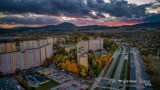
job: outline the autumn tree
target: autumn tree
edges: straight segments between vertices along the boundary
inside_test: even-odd
[[[89,76],[90,78],[94,77],[94,73],[93,70],[90,70],[89,72]]]
[[[43,62],[43,66],[47,67],[49,64],[47,59]]]
[[[80,72],[81,76],[83,76],[83,77],[87,76],[87,73],[85,68],[84,67],[80,69],[82,70]]]

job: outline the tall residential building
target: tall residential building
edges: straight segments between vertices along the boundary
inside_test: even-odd
[[[57,44],[58,38],[54,37],[53,40],[53,44]]]
[[[0,53],[4,53],[17,51],[16,50],[16,43],[14,42],[12,43],[6,43],[0,44]]]
[[[0,72],[3,72],[5,74],[9,74],[14,73],[17,68],[24,69],[28,69],[40,66],[41,65],[43,65],[43,63],[46,58],[50,58],[52,56],[53,52],[53,47],[52,49],[53,43],[53,39],[51,38],[46,39],[37,41],[36,40],[34,41],[35,40],[29,41],[24,41],[20,42],[20,51],[17,51],[16,48],[16,44],[14,43],[10,43],[0,44],[0,51],[4,53],[0,53]]]
[[[38,45],[38,41],[34,40],[35,41],[24,41],[20,42],[20,50],[22,51],[30,49],[38,48],[39,46]]]
[[[27,69],[37,67],[41,65],[40,60],[40,50],[38,49],[33,49],[31,50],[27,50],[21,53],[22,57],[22,62],[23,60],[22,66],[23,68],[21,69]]]
[[[79,52],[77,54],[77,63],[80,65],[82,65],[88,69],[88,56],[87,52],[83,51],[84,50],[79,50]]]
[[[84,40],[86,41],[82,40],[84,41],[79,41],[77,44],[77,49],[78,51],[80,47],[81,49],[88,52],[90,50],[97,51],[98,50],[102,50],[103,48],[103,39],[98,38],[100,39],[90,40]]]
[[[82,40],[84,41],[79,41],[77,44],[77,50],[79,50],[79,48],[83,49],[83,50],[88,52],[89,50],[89,41],[86,41]]]
[[[49,44],[45,46],[45,51],[46,49],[45,54],[46,52],[46,57],[48,58],[52,56],[53,52],[52,44]]]
[[[45,50],[46,52],[45,47],[41,47],[40,50],[40,62],[42,66],[43,64],[43,63],[46,58]]]
[[[16,69],[16,68],[20,68],[21,57],[20,53],[21,54],[20,52],[14,52],[10,53],[0,54],[0,71],[1,71],[5,74],[10,73],[14,73]]]
[[[41,47],[47,45],[47,40],[45,39],[40,39],[42,40],[38,40],[39,47]]]
[[[48,44],[52,44],[53,46],[54,41],[53,43],[53,38],[49,37],[47,39]]]
[[[103,48],[103,39],[97,39],[93,40],[89,40],[89,50],[97,51],[98,50],[102,50]]]

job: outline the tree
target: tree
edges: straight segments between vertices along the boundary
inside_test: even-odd
[[[86,76],[87,76],[86,70],[83,66],[83,68],[81,68],[81,73],[80,71],[81,76],[85,77]]]
[[[0,72],[0,78],[5,74],[2,72]]]
[[[18,68],[16,68],[15,73],[18,75],[21,71],[22,73],[22,70]]]
[[[78,74],[78,67],[76,63],[71,63],[70,67],[71,71],[72,72],[76,74]]]
[[[43,66],[47,67],[49,64],[47,59],[46,59],[43,64]]]
[[[92,62],[94,62],[92,64],[93,68],[97,68],[97,63],[94,59]]]
[[[89,72],[89,76],[91,79],[94,75],[94,74],[93,70],[90,70]]]

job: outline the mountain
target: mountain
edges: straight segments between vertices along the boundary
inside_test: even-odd
[[[22,31],[31,30],[76,30],[74,29],[83,30],[88,30],[93,29],[91,30],[96,29],[105,29],[109,27],[105,26],[100,26],[96,25],[82,26],[77,26],[71,23],[65,22],[55,25],[50,25],[39,27],[18,27],[10,29],[6,29],[0,28],[1,31],[6,30]]]
[[[64,23],[61,23],[57,25],[56,26],[56,27],[67,28],[76,27],[74,24],[66,22],[62,22]]]
[[[17,27],[9,29],[0,28],[0,31],[5,30],[10,30],[19,31],[32,30],[55,30],[53,29],[64,30],[66,29],[70,30],[75,28],[78,27],[74,25],[74,24],[66,22],[63,22],[65,23],[61,23],[56,25],[50,25],[39,27]]]
[[[90,25],[86,26],[81,26],[77,29],[83,30],[92,29],[107,29],[108,27],[107,26],[103,26],[93,25]]]
[[[150,28],[160,28],[160,21],[156,21],[158,22],[151,22],[138,24],[131,26],[133,27],[137,27]]]
[[[125,29],[132,28],[160,28],[160,21],[156,21],[158,22],[153,22],[145,23],[137,24],[132,26],[128,26],[112,27],[103,26],[95,25],[81,26],[77,26],[71,23],[66,22],[55,25],[51,25],[40,27],[18,27],[10,29],[8,29],[0,28],[0,33],[7,32],[18,31],[18,32],[22,31],[33,30],[46,30],[59,31],[63,31],[78,30],[89,30],[102,29],[106,29],[111,28],[109,29],[115,28],[119,29],[118,28],[124,29],[127,28]]]

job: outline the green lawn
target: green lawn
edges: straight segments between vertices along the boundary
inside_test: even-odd
[[[122,80],[125,79],[126,67],[127,61],[126,59],[123,63],[121,71],[120,79]]]
[[[110,78],[113,78],[115,74],[117,68],[120,61],[120,59],[122,54],[119,54],[119,55],[117,59],[116,63],[111,74]]]
[[[43,84],[40,86],[34,89],[37,90],[50,90],[50,89],[59,85],[60,85],[60,84],[54,81],[50,81],[50,82]]]
[[[121,48],[122,52],[124,49],[122,45]]]

